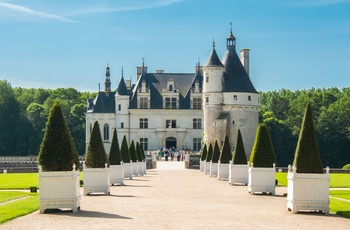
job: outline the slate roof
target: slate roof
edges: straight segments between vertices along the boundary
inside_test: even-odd
[[[122,76],[120,80],[119,84],[116,90],[116,93],[120,95],[129,95],[129,93],[126,86],[123,76]]]
[[[212,51],[208,59],[206,64],[204,65],[209,66],[223,66],[223,65],[219,58],[215,49],[215,47],[213,47]]]
[[[87,113],[115,113],[115,92],[110,92],[107,94],[106,92],[102,91],[100,91],[95,98],[96,99],[90,99],[88,100],[88,104]]]

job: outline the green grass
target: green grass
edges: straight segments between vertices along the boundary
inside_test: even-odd
[[[20,192],[24,197],[28,196],[28,198],[21,199],[17,201],[15,200],[9,203],[3,204],[0,203],[0,224],[3,223],[7,222],[18,217],[26,215],[35,211],[39,209],[38,194],[36,193],[21,192],[8,191],[1,191],[0,196],[6,195],[9,200],[11,199],[11,198],[20,196]]]
[[[27,193],[19,192],[12,192],[4,191],[0,191],[0,206],[1,204],[1,203],[7,201],[11,200],[16,199],[27,196],[28,195]]]
[[[330,198],[330,212],[340,215],[347,218],[350,218],[350,202],[349,202],[338,200],[334,198]]]
[[[330,188],[350,188],[350,174],[339,174],[331,173],[330,176]],[[276,174],[276,178],[278,181],[278,186],[287,186],[287,173],[283,172],[277,172]]]
[[[349,200],[350,203],[350,190],[330,190],[330,195],[336,197],[344,199]],[[349,210],[350,212],[350,209]]]

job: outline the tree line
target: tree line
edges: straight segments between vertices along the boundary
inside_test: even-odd
[[[306,104],[311,103],[319,149],[322,161],[325,166],[336,167],[341,167],[350,162],[350,87],[341,89],[335,88],[316,88],[292,91],[287,89],[276,91],[260,92],[261,106],[259,113],[259,122],[263,122],[268,126],[273,144],[276,153],[278,166],[286,166],[292,163],[302,120]],[[80,155],[85,154],[85,125],[86,103],[87,98],[94,98],[97,93],[80,92],[72,88],[64,88],[52,89],[11,87],[10,83],[5,80],[0,80],[0,156],[16,156],[37,155],[43,136],[46,123],[50,109],[56,99],[59,99],[74,142]]]

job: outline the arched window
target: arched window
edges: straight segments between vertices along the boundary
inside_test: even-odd
[[[109,140],[109,126],[110,125],[106,124],[104,126],[104,140]]]

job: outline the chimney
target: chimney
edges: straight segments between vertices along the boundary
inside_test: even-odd
[[[131,89],[131,80],[125,80],[125,82],[127,89]]]
[[[242,49],[240,52],[240,58],[241,62],[245,69],[249,77],[250,74],[249,73],[249,53],[250,49],[249,48],[245,48],[246,49]]]

